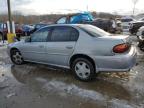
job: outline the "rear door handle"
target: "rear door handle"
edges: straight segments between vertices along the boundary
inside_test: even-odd
[[[66,46],[67,49],[73,49],[73,46]]]

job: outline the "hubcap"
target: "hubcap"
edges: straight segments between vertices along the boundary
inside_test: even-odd
[[[18,52],[16,52],[16,53],[12,55],[14,61],[19,64],[23,62],[23,59],[20,53]]]
[[[88,64],[82,61],[78,62],[75,66],[75,71],[76,73],[79,77],[84,79],[90,76],[90,68]]]

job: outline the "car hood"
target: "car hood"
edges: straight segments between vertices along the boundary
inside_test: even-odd
[[[16,47],[23,43],[25,41],[22,40],[20,41],[19,41],[9,44],[8,47]]]

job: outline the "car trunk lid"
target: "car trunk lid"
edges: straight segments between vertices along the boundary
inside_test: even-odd
[[[115,39],[119,39],[123,41],[123,43],[127,43],[132,44],[132,40],[131,40],[130,36],[126,35],[113,35],[111,36],[110,37],[110,38]]]

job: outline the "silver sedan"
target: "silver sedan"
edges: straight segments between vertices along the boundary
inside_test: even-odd
[[[116,72],[128,71],[135,65],[136,61],[136,50],[134,46],[132,46],[129,40],[128,36],[124,36],[112,35],[96,27],[89,25],[85,25],[81,24],[77,25],[67,24],[68,25],[62,24],[59,25],[51,25],[40,29],[33,34],[29,37],[28,37],[24,40],[10,44],[8,46],[8,52],[10,56],[13,63],[19,65],[23,64],[25,60],[26,61],[40,63],[70,69],[72,70],[77,78],[83,81],[88,81],[93,79],[95,75],[99,72],[104,72],[108,71],[110,72],[114,71]]]

